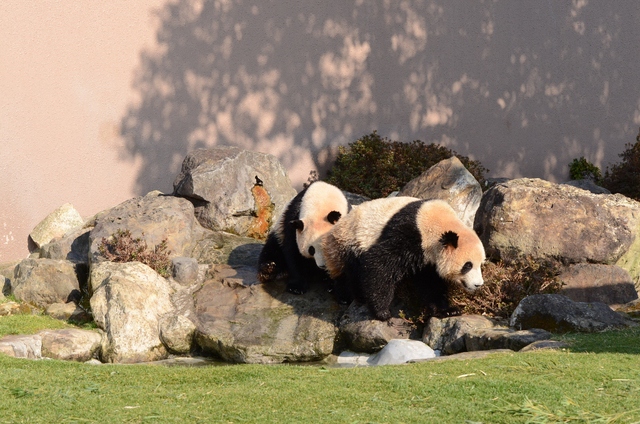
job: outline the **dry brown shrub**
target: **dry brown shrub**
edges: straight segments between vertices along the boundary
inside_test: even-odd
[[[561,266],[558,262],[550,260],[534,260],[530,258],[517,258],[509,260],[502,260],[496,263],[488,262],[483,266],[483,273],[485,284],[475,292],[470,294],[458,288],[451,288],[450,298],[451,304],[461,310],[465,314],[477,314],[500,318],[509,318],[523,297],[531,295],[557,293],[563,285],[558,278]]]
[[[145,240],[141,238],[133,238],[129,230],[118,229],[111,237],[107,238],[103,237],[98,248],[99,253],[108,261],[117,262],[130,262],[137,261],[147,265],[163,277],[169,277],[171,268],[171,262],[167,248],[167,238],[163,239],[160,244],[156,245],[153,249],[149,249]]]

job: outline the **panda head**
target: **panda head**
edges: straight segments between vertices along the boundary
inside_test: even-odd
[[[295,220],[291,222],[296,231],[296,239],[299,251],[304,257],[314,259],[318,267],[325,268],[325,262],[322,247],[322,241],[324,236],[339,219],[343,215],[338,211],[330,211],[328,214],[320,219],[307,219],[305,220],[301,219]]]
[[[322,240],[340,218],[349,212],[349,204],[341,190],[334,186],[318,180],[309,186],[301,202],[299,218],[290,222],[296,231],[296,241],[300,254],[305,257],[314,259],[318,267],[325,268],[325,262],[322,247]]]
[[[436,264],[439,275],[445,279],[459,284],[468,291],[471,292],[482,286],[484,282],[481,270],[481,266],[485,259],[485,252],[481,242],[473,230],[467,228],[463,228],[459,232],[447,231],[441,234],[439,241],[441,252],[439,259]]]

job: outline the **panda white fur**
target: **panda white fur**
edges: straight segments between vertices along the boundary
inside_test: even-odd
[[[471,292],[483,284],[481,265],[485,259],[485,252],[481,241],[472,229],[464,225],[450,206],[443,200],[425,200],[409,197],[393,197],[373,200],[354,207],[352,211],[333,227],[330,233],[325,236],[323,243],[327,271],[335,283],[335,292],[342,301],[349,302],[354,298],[364,301],[377,319],[386,320],[390,317],[390,307],[399,283],[407,279],[411,280],[429,314],[436,316],[449,315],[452,311],[449,305],[446,280],[458,283]]]
[[[322,239],[338,220],[349,212],[350,206],[343,192],[333,185],[320,181],[315,181],[299,193],[291,200],[278,220],[271,230],[260,254],[258,266],[258,280],[263,283],[276,279],[284,274],[288,274],[287,290],[296,294],[301,294],[307,291],[309,279],[320,273],[326,274],[321,269],[325,266],[321,243]]]

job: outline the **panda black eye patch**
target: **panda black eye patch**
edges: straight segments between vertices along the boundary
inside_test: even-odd
[[[312,246],[310,246],[308,250],[308,251],[311,256],[314,256],[315,252],[315,248]]]
[[[463,266],[461,270],[461,274],[463,275],[467,273],[473,268],[473,264],[472,263],[468,261]]]

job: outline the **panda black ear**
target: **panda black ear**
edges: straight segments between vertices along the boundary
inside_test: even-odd
[[[337,211],[332,211],[328,214],[327,219],[331,224],[335,224],[341,217],[341,213]]]
[[[448,232],[443,233],[439,241],[444,247],[450,247],[457,248],[458,246],[458,241],[459,237],[455,232],[451,231],[446,231]]]
[[[298,219],[299,220],[294,220],[290,221],[291,224],[296,230],[301,231],[304,229],[304,223],[303,221]]]

